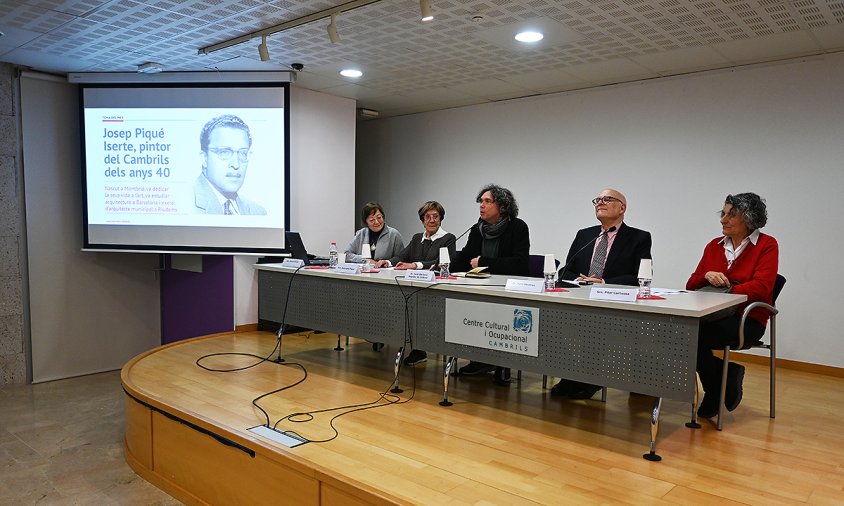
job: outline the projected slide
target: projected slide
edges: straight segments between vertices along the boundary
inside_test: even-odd
[[[88,108],[84,110],[87,169],[88,224],[238,227],[274,227],[284,215],[283,197],[284,179],[284,118],[277,108],[163,108],[149,109],[127,108]]]
[[[90,84],[81,87],[82,153],[84,164],[84,248],[124,251],[199,251],[203,252],[273,254],[284,250],[284,233],[289,221],[289,86],[283,82],[250,83]]]

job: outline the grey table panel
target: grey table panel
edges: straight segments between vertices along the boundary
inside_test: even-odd
[[[541,303],[497,297],[492,300],[488,297],[431,290],[414,296],[418,318],[415,337],[420,349],[524,370],[603,385],[624,390],[689,402],[693,399],[695,384],[695,365],[698,326],[697,319],[649,313],[630,313],[607,309],[552,303]],[[445,342],[445,306],[447,298],[489,303],[539,307],[539,351],[536,357]]]
[[[286,324],[352,336],[397,346],[403,345],[405,336],[405,302],[399,287],[386,284],[365,283],[350,279],[295,275],[292,282],[292,290],[286,315],[284,309],[289,285],[293,274],[288,272],[259,271],[259,319],[280,322],[284,319]],[[412,321],[413,313],[411,308],[410,315]]]
[[[561,377],[687,402],[693,399],[696,379],[695,368],[698,322],[695,318],[640,312],[631,312],[560,303],[543,302],[441,290],[403,287],[405,293],[413,293],[409,305],[411,336],[418,349]],[[398,286],[343,278],[297,275],[294,279],[286,323],[401,346],[405,341],[405,307],[403,294]],[[448,298],[488,303],[495,303],[540,308],[538,357],[445,342],[445,305]],[[259,271],[259,317],[264,320],[281,322],[291,272]]]

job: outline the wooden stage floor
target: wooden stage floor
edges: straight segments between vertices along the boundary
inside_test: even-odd
[[[450,396],[455,405],[447,408],[437,405],[442,396],[442,358],[434,355],[415,368],[402,368],[399,402],[330,418],[351,408],[315,414],[312,421],[277,425],[314,441],[291,449],[247,431],[267,420],[252,404],[252,399],[285,386],[294,386],[258,401],[272,423],[292,413],[376,403],[391,385],[395,349],[373,350],[370,343],[354,339],[344,352],[334,351],[337,335],[304,333],[284,336],[285,366],[268,362],[236,372],[210,372],[195,365],[198,358],[212,353],[247,353],[270,356],[276,341],[274,333],[248,332],[198,338],[159,348],[130,361],[123,369],[122,379],[127,395],[126,459],[138,474],[188,504],[601,504],[802,503],[844,503],[844,447],[839,428],[844,410],[844,379],[780,369],[777,420],[768,419],[767,367],[748,363],[743,404],[726,418],[722,433],[705,421],[699,431],[685,428],[691,406],[676,402],[664,402],[656,451],[664,458],[658,464],[641,458],[648,449],[651,398],[610,389],[607,403],[600,402],[600,393],[588,402],[554,398],[541,385],[541,375],[527,374],[508,388],[493,385],[490,377],[452,378]],[[203,366],[233,370],[258,362],[251,357],[223,355],[203,359]]]

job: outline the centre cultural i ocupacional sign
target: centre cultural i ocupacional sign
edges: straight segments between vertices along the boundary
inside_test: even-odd
[[[445,341],[449,342],[531,356],[538,357],[539,309],[530,307],[447,299],[445,314]]]

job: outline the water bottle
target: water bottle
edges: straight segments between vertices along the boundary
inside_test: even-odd
[[[554,271],[549,273],[544,273],[544,287],[545,291],[553,291],[555,288],[555,275]]]
[[[441,247],[439,251],[440,277],[442,279],[448,279],[450,276],[449,266],[450,264],[450,257],[449,252],[447,247]]]
[[[337,246],[335,242],[331,242],[329,248],[329,267],[333,268],[337,266],[338,262],[338,251]]]
[[[643,299],[647,299],[651,298],[651,286],[652,280],[647,278],[639,278],[639,289],[638,298]]]
[[[447,262],[443,263],[440,263],[440,278],[443,279],[448,279],[450,276],[449,265],[451,265]]]

